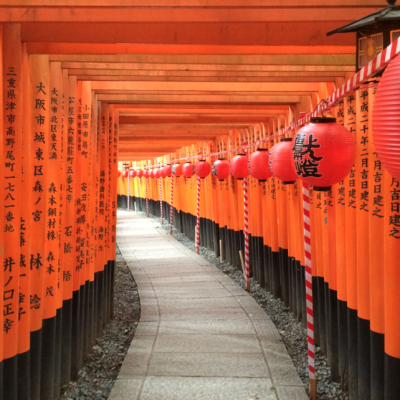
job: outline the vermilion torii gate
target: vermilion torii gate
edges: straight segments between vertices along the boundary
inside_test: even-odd
[[[200,141],[216,141],[237,131],[270,133],[298,118],[301,112],[309,112],[354,74],[355,58],[355,33],[326,38],[326,32],[380,9],[386,4],[384,0],[270,0],[211,0],[205,3],[201,0],[93,0],[77,1],[33,0],[2,0],[0,6],[2,71],[0,108],[2,112],[0,146],[3,155],[0,233],[3,295],[0,299],[3,310],[3,328],[0,332],[0,353],[2,357],[2,394],[5,399],[54,399],[61,385],[75,378],[86,354],[112,315],[112,293],[116,222],[117,163],[155,159]]]

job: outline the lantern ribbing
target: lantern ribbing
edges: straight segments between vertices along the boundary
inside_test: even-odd
[[[311,229],[310,222],[309,199],[309,185],[303,181],[303,202],[304,234],[305,258],[305,274],[306,292],[307,314],[308,349],[309,379],[310,398],[316,398],[316,387],[315,364],[315,355],[314,332],[313,307],[312,279],[311,258]]]
[[[175,176],[171,175],[171,193],[170,210],[170,233],[172,236],[173,230],[173,193],[174,177]]]
[[[159,188],[160,204],[160,212],[161,224],[163,224],[163,214],[162,193],[162,179],[160,176],[159,181]]]
[[[200,238],[199,234],[200,228],[200,193],[201,183],[201,179],[198,175],[197,177],[197,222],[195,232],[195,239],[196,251],[199,255],[200,247]]]

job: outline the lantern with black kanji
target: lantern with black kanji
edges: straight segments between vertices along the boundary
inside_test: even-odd
[[[178,177],[182,176],[183,171],[182,170],[182,165],[178,163],[175,163],[172,167],[172,174],[176,176],[177,177]]]
[[[230,164],[230,170],[232,175],[236,178],[240,180],[245,178],[249,176],[248,167],[248,156],[245,154],[239,154],[237,155],[231,159]]]
[[[171,164],[167,164],[164,168],[164,173],[165,177],[171,177],[172,173],[172,168]]]
[[[261,182],[265,181],[272,176],[271,171],[269,167],[269,154],[268,149],[260,148],[250,156],[249,168],[249,172],[253,177],[257,179]]]
[[[139,178],[141,178],[142,177],[144,173],[142,169],[140,169],[137,171],[137,175],[135,175]]]
[[[183,176],[187,178],[191,178],[195,173],[195,170],[194,165],[190,162],[188,162],[184,164],[182,168]]]
[[[292,167],[291,163],[292,153],[292,138],[282,138],[280,142],[275,144],[271,149],[269,155],[269,165],[271,173],[277,178],[281,180],[283,184],[293,184],[298,178]]]
[[[292,147],[292,168],[296,173],[297,176],[310,185],[312,185],[314,190],[321,191],[327,191],[331,190],[331,186],[343,180],[349,173],[354,163],[355,155],[355,146],[354,139],[349,130],[337,123],[335,118],[316,117],[311,119],[311,123],[301,128],[297,133],[294,139]]]
[[[122,174],[123,178],[128,178],[129,174],[128,170],[124,170]]]
[[[207,161],[203,160],[199,160],[196,164],[195,168],[196,170],[196,175],[200,177],[201,179],[205,179],[210,173],[211,171],[211,167],[209,163]]]
[[[137,175],[137,174],[136,170],[132,169],[130,171],[129,169],[129,174],[131,178],[135,178]]]
[[[148,178],[149,176],[149,170],[147,169],[145,169],[143,173],[143,177]]]
[[[226,159],[222,158],[220,158],[212,164],[212,172],[213,176],[217,177],[218,180],[222,181],[228,178],[230,174],[230,167],[229,163]]]
[[[386,69],[379,83],[375,96],[372,117],[373,139],[378,156],[384,166],[391,175],[398,180],[400,180],[400,86],[400,57],[398,56]]]

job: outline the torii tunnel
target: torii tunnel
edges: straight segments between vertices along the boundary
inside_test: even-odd
[[[255,282],[282,302],[302,325],[309,344],[306,374],[310,373],[309,397],[316,399],[315,384],[318,380],[318,366],[313,365],[315,348],[327,357],[332,381],[339,383],[348,400],[391,400],[400,399],[400,179],[389,172],[374,143],[374,98],[379,95],[380,84],[400,49],[393,35],[392,45],[372,45],[374,53],[361,70],[359,35],[355,31],[327,36],[326,33],[382,10],[388,4],[381,0],[0,0],[1,91],[0,146],[1,155],[0,240],[2,328],[0,332],[0,400],[58,400],[60,388],[76,380],[86,357],[113,317],[115,260],[118,225],[117,209],[157,219],[196,242],[197,249],[206,247],[244,273],[248,291]],[[239,153],[248,159],[259,149],[270,150],[284,138],[289,142],[314,117],[330,117],[347,130],[355,145],[354,163],[345,177],[324,192],[306,184],[297,176],[287,184],[275,175],[260,181],[251,175],[242,179],[229,173],[225,180],[218,180],[215,169],[203,179],[183,176],[160,172],[165,165],[205,160],[210,166],[221,157],[229,162]],[[312,137],[307,152],[319,160]],[[340,162],[332,162],[328,169],[340,169]],[[387,9],[398,11],[392,0]]]

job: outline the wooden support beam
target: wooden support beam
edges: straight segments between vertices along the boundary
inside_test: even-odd
[[[198,124],[245,124],[259,123],[265,120],[267,118],[261,116],[245,117],[236,117],[232,116],[222,117],[190,116],[184,117],[180,116],[178,117],[172,116],[168,117],[164,116],[139,117],[135,116],[120,116],[119,123],[125,125],[132,124],[136,125],[147,124]]]
[[[344,34],[327,37],[325,33],[345,24],[350,21],[348,16],[347,21],[328,21],[321,19],[314,20],[312,24],[301,21],[263,21],[255,22],[222,20],[215,22],[205,22],[197,23],[160,21],[156,24],[149,22],[81,22],[76,21],[64,22],[24,22],[21,32],[23,42],[91,43],[116,43],[178,45],[212,45],[217,44],[221,46],[329,46],[354,46],[355,40],[355,33]],[[292,32],[297,32],[294,36]]]
[[[161,91],[175,92],[186,92],[184,91],[199,92],[209,91],[216,92],[224,92],[228,91],[237,92],[277,92],[282,93],[289,92],[293,93],[300,92],[317,92],[319,89],[319,83],[301,83],[270,82],[266,83],[240,82],[215,82],[211,83],[205,82],[131,82],[128,81],[113,82],[106,81],[104,82],[93,82],[92,89],[98,93],[124,91],[122,92],[152,91],[163,92]]]
[[[246,65],[310,65],[331,66],[338,65],[355,67],[355,54],[269,54],[265,55],[259,54],[241,54],[229,55],[185,54],[118,54],[114,55],[98,54],[50,54],[50,61],[73,62],[90,62],[113,63],[144,63],[191,64],[203,64]]]
[[[355,46],[253,46],[187,45],[138,44],[94,43],[71,43],[49,42],[27,42],[27,50],[29,54],[105,54],[109,55],[114,54],[169,54],[191,54],[196,55],[201,54],[230,55],[243,54],[252,55],[259,54],[263,55],[270,54],[296,54],[300,55],[321,54],[354,54],[356,49]]]
[[[227,104],[233,103],[240,104],[279,104],[284,104],[286,105],[300,102],[300,95],[295,96],[283,95],[224,95],[218,94],[206,95],[194,94],[188,95],[166,94],[142,93],[140,94],[98,94],[98,100],[103,102],[114,103],[125,103],[129,102],[136,103],[193,103],[200,104],[198,103]]]
[[[205,3],[210,7],[224,8],[228,9],[232,7],[266,7],[265,0],[231,0],[227,3],[226,0],[211,0],[206,3],[202,0],[116,0],[110,3],[110,0],[8,0],[3,6],[9,8],[18,6],[35,7],[54,7],[93,8],[102,7],[108,9],[116,7],[161,7],[192,8],[205,7]],[[356,8],[357,7],[382,7],[386,4],[384,0],[268,0],[268,8],[275,7],[322,7],[327,6]]]
[[[343,65],[327,65],[305,64],[301,65],[287,64],[247,64],[243,63],[237,64],[204,64],[200,65],[189,62],[180,64],[163,62],[155,63],[131,62],[116,62],[106,62],[96,61],[92,62],[80,61],[62,61],[62,69],[82,69],[105,70],[111,70],[115,69],[119,70],[151,71],[155,73],[170,73],[170,71],[175,71],[180,73],[188,71],[200,73],[204,73],[209,71],[213,73],[220,71],[233,74],[234,76],[240,72],[247,72],[254,74],[269,72],[283,73],[288,72],[308,72],[312,73],[321,72],[332,72],[336,71],[343,72],[355,72],[355,64]]]

